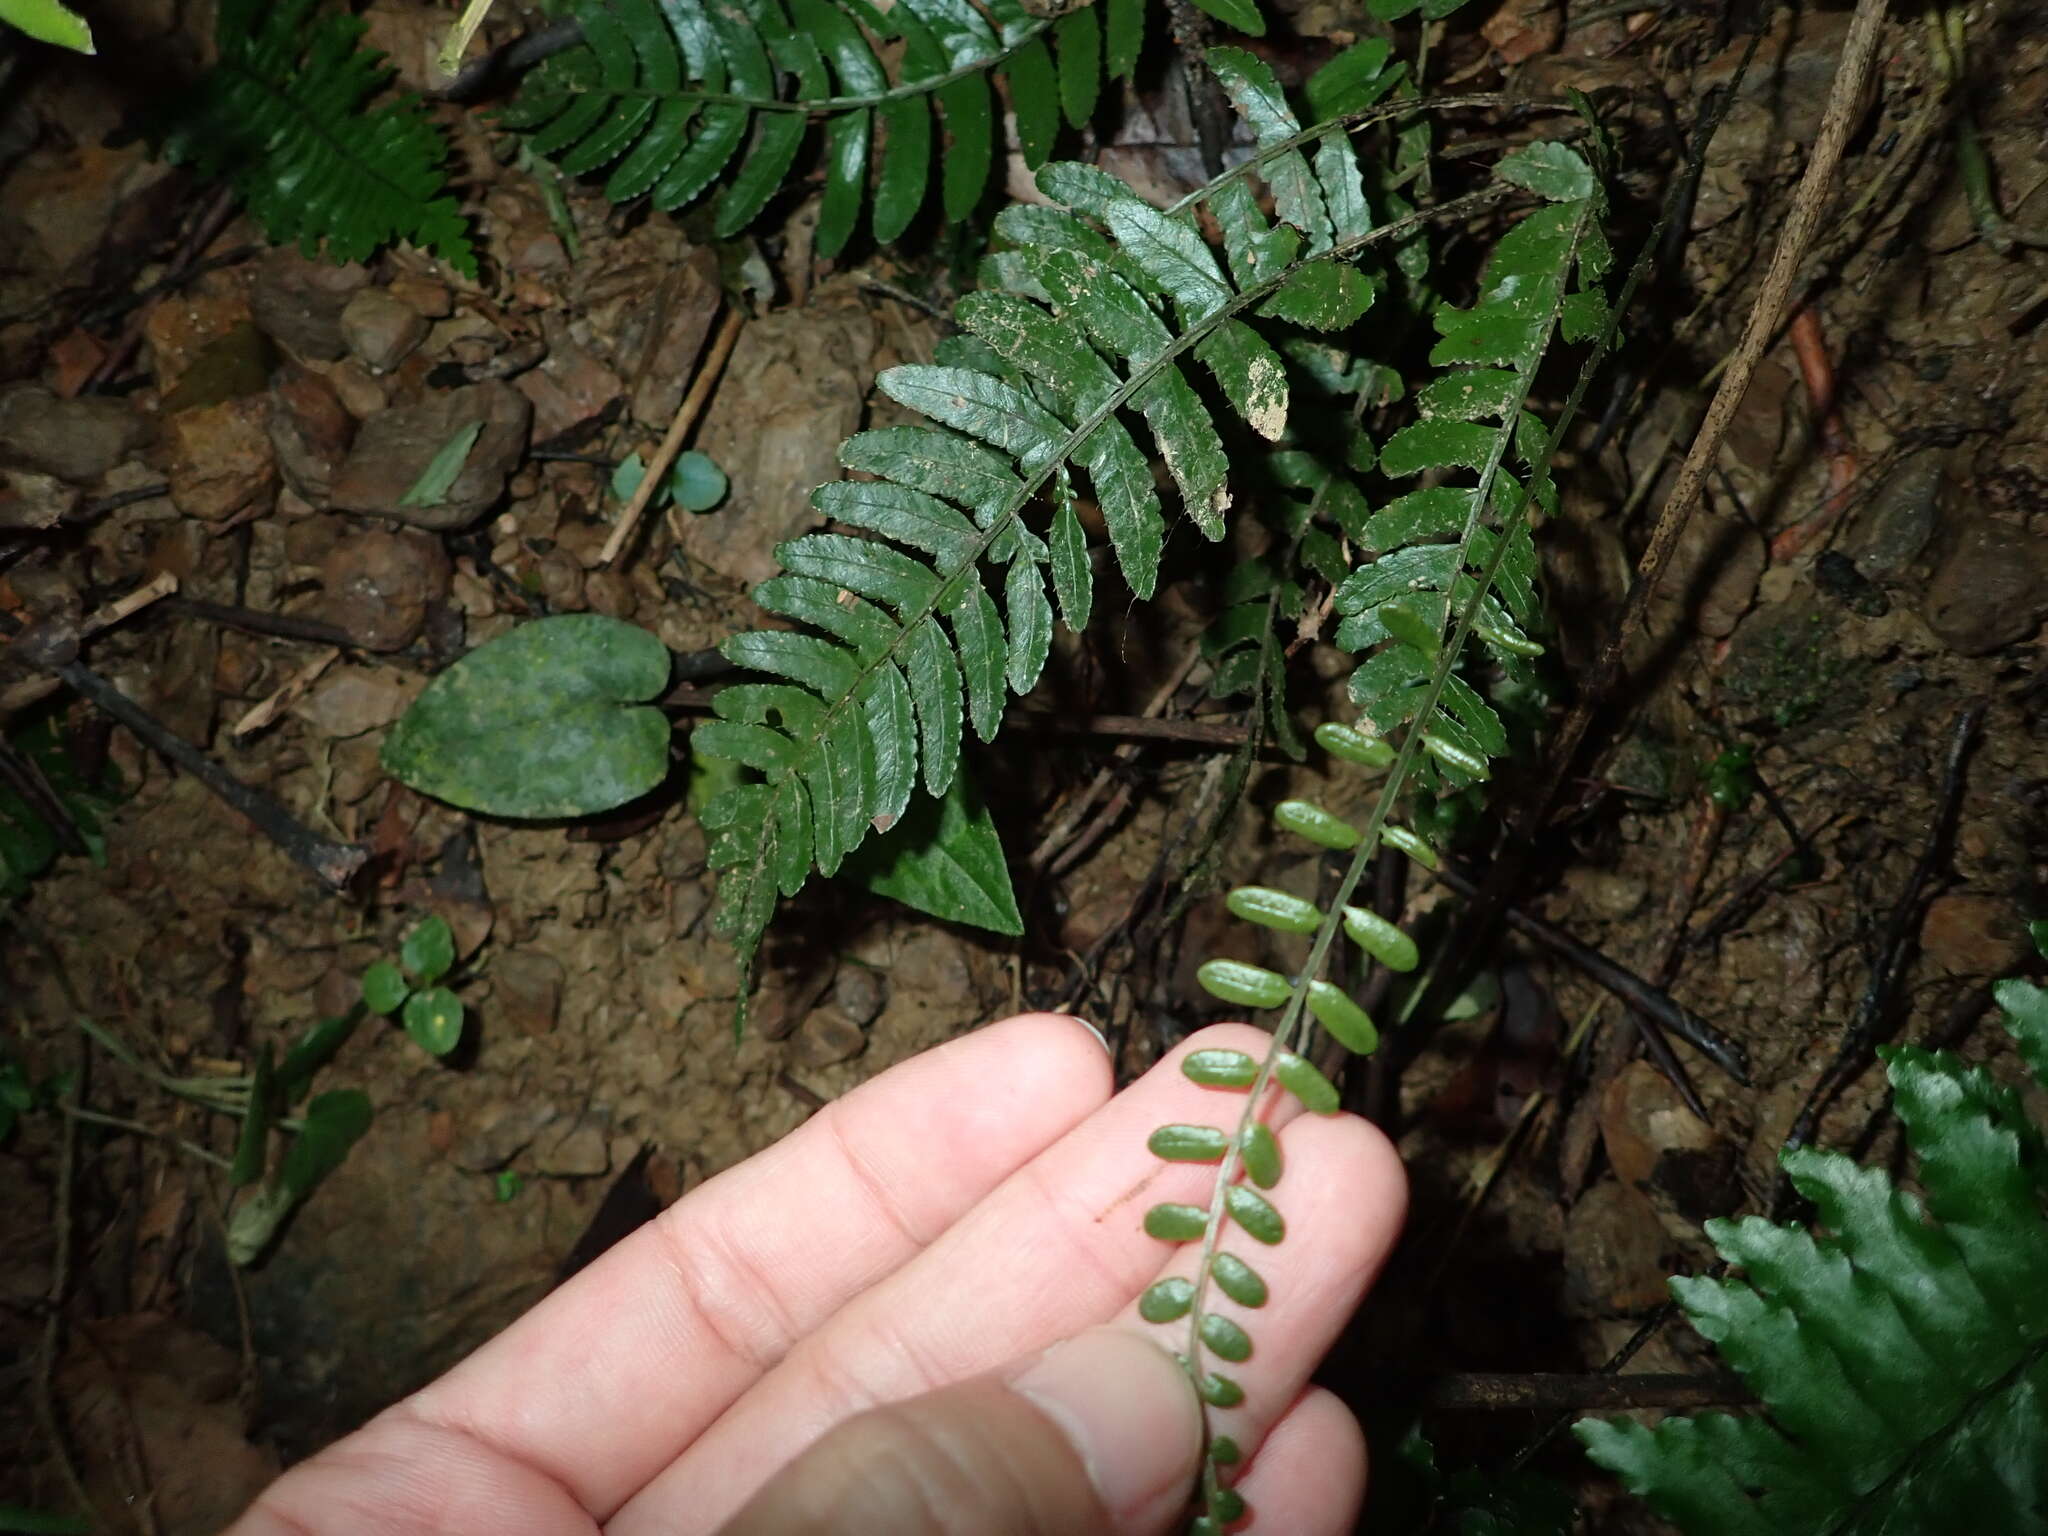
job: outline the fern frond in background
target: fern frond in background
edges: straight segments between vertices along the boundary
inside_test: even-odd
[[[1898,1113],[1917,1162],[1918,1195],[1900,1188],[1883,1168],[1861,1168],[1843,1153],[1805,1147],[1783,1159],[1797,1190],[1817,1207],[1820,1234],[1755,1218],[1707,1223],[1707,1233],[1741,1278],[1674,1278],[1671,1288],[1686,1314],[1763,1401],[1763,1414],[1668,1417],[1652,1428],[1628,1420],[1583,1420],[1575,1429],[1593,1459],[1693,1536],[1983,1532],[2009,1536],[2048,1531],[2048,1149],[2015,1091],[1949,1054],[1901,1046],[1883,1051]],[[2005,1023],[2037,1081],[2048,1090],[2048,990],[2016,979],[1996,988]]]
[[[415,99],[403,99],[368,112],[359,109],[390,80],[380,54],[356,46],[365,24],[342,11],[315,16],[318,0],[220,0],[217,30],[218,62],[154,127],[165,156],[231,183],[274,242],[300,244],[310,255],[322,245],[336,261],[362,260],[393,240],[411,241],[473,278],[477,274],[466,221],[445,189],[446,140]]]
[[[728,687],[693,739],[700,750],[742,762],[765,777],[722,793],[703,812],[721,882],[721,924],[748,967],[779,892],[794,895],[814,868],[830,876],[870,830],[898,820],[919,777],[934,796],[951,784],[967,723],[985,741],[997,734],[1007,691],[1028,692],[1046,660],[1055,608],[1077,633],[1093,607],[1093,571],[1075,504],[1077,467],[1087,475],[1129,589],[1148,598],[1156,583],[1166,524],[1148,459],[1132,429],[1140,419],[1202,534],[1218,540],[1230,498],[1224,441],[1187,369],[1198,360],[1236,416],[1270,441],[1286,428],[1287,370],[1251,316],[1330,328],[1354,321],[1374,300],[1375,280],[1351,264],[1394,230],[1373,227],[1347,141],[1335,134],[1314,163],[1295,146],[1262,152],[1256,166],[1294,224],[1268,225],[1238,170],[1203,191],[1223,231],[1222,261],[1188,212],[1156,209],[1099,168],[1049,164],[1038,183],[1058,207],[1012,206],[997,217],[996,236],[1009,246],[985,263],[983,288],[957,307],[966,334],[945,344],[935,365],[892,368],[878,381],[887,395],[936,424],[865,431],[841,448],[846,467],[878,478],[829,484],[813,496],[818,510],[850,532],[809,535],[777,550],[786,572],[756,590],[757,603],[808,628],[743,634],[722,646],[729,660],[776,680]],[[1265,67],[1242,55],[1221,60],[1281,101]],[[1049,490],[1054,508],[1044,536],[1025,524],[1024,511]]]
[[[1572,342],[1595,336],[1608,319],[1599,285],[1612,260],[1599,224],[1599,185],[1581,157],[1563,145],[1541,142],[1504,159],[1497,173],[1557,202],[1521,221],[1495,248],[1479,300],[1469,309],[1439,307],[1432,366],[1448,370],[1418,392],[1419,420],[1392,436],[1381,449],[1378,468],[1388,479],[1428,481],[1379,508],[1365,523],[1360,538],[1372,556],[1336,590],[1339,647],[1371,656],[1351,675],[1350,695],[1380,734],[1414,724],[1428,759],[1422,781],[1452,792],[1488,777],[1487,761],[1507,751],[1507,733],[1497,712],[1473,685],[1453,670],[1432,699],[1430,685],[1451,613],[1467,611],[1486,660],[1516,686],[1535,686],[1528,663],[1543,650],[1525,631],[1537,619],[1536,558],[1525,507],[1555,510],[1555,494],[1545,462],[1548,434],[1526,403],[1553,332]],[[1527,483],[1509,471],[1509,460],[1519,460]],[[1584,286],[1570,287],[1574,265]]]
[[[815,249],[828,258],[845,248],[870,197],[869,161],[876,162],[870,227],[878,242],[899,238],[926,202],[938,135],[947,142],[939,161],[943,211],[949,220],[966,218],[987,191],[1001,110],[992,79],[1006,79],[1022,152],[1031,170],[1047,162],[1063,116],[1076,127],[1092,117],[1104,78],[1129,78],[1144,38],[1144,0],[1102,0],[1053,21],[1030,15],[1013,0],[992,0],[984,13],[966,0],[902,0],[885,11],[861,0],[582,0],[578,2],[585,43],[541,65],[500,117],[506,126],[531,133],[530,147],[579,177],[611,167],[603,190],[613,202],[648,196],[658,210],[676,209],[701,196],[737,165],[717,196],[713,223],[721,236],[746,228],[788,179],[812,119],[822,122],[824,186]],[[901,42],[893,80],[877,46]]]

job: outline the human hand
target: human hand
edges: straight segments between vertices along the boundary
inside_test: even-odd
[[[1146,1237],[1139,1219],[1158,1200],[1206,1200],[1211,1168],[1159,1163],[1145,1145],[1158,1124],[1234,1118],[1240,1102],[1188,1082],[1178,1059],[1205,1046],[1262,1052],[1267,1037],[1242,1024],[1203,1029],[1120,1096],[1098,1039],[1071,1018],[1033,1014],[984,1028],[895,1067],[822,1110],[785,1140],[704,1184],[602,1257],[450,1373],[272,1484],[228,1536],[583,1536],[601,1528],[613,1536],[1018,1533],[1023,1536],[1157,1536],[1185,1514],[1200,1457],[1199,1407],[1164,1330],[1139,1320],[1135,1300],[1158,1277],[1190,1269],[1197,1251]],[[1270,1114],[1288,1162],[1278,1193],[1289,1235],[1257,1260],[1272,1294],[1252,1329],[1256,1351],[1234,1374],[1247,1398],[1216,1419],[1247,1453],[1238,1485],[1264,1529],[1301,1536],[1350,1531],[1364,1490],[1364,1440],[1346,1408],[1307,1379],[1385,1259],[1405,1210],[1405,1178],[1386,1138],[1356,1117],[1308,1118],[1284,1095]]]

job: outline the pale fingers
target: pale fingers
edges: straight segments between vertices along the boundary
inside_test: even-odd
[[[1350,1410],[1330,1392],[1312,1387],[1302,1394],[1272,1426],[1255,1458],[1234,1486],[1247,1505],[1251,1517],[1247,1529],[1297,1536],[1345,1536],[1354,1531],[1366,1488],[1367,1458],[1364,1434]]]
[[[1266,1037],[1241,1025],[1203,1031],[1003,1185],[916,1259],[853,1302],[750,1391],[615,1518],[617,1536],[711,1530],[774,1471],[834,1424],[864,1409],[996,1368],[1125,1311],[1174,1251],[1142,1231],[1143,1212],[1155,1202],[1205,1200],[1213,1169],[1160,1163],[1146,1148],[1147,1135],[1162,1122],[1226,1122],[1244,1106],[1242,1095],[1198,1088],[1178,1072],[1178,1059],[1190,1049],[1221,1046],[1259,1052]],[[1305,1168],[1303,1183],[1394,1181],[1382,1200],[1387,1230],[1399,1219],[1399,1173],[1376,1134],[1352,1120],[1360,1135],[1323,1143],[1348,1165]],[[1354,1300],[1363,1281],[1364,1251],[1339,1245],[1337,1261],[1348,1273],[1330,1286],[1304,1285],[1305,1305],[1317,1297]],[[1290,1402],[1314,1360],[1306,1357],[1274,1376],[1294,1383],[1278,1401]],[[1341,1325],[1342,1313],[1326,1327],[1296,1327],[1291,1334],[1301,1350]],[[1275,1105],[1270,1118],[1282,1124],[1299,1110],[1289,1098]]]
[[[994,1186],[1089,1115],[1110,1093],[1110,1066],[1099,1041],[1072,1019],[1037,1014],[990,1026],[898,1066],[831,1105],[775,1147],[709,1181],[624,1242],[392,1416],[453,1429],[557,1484],[601,1520],[680,1452],[800,1339],[943,1233]]]

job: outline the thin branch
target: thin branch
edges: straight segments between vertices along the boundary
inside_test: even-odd
[[[1733,1373],[1698,1374],[1686,1373],[1622,1375],[1600,1373],[1558,1374],[1459,1373],[1431,1382],[1423,1396],[1424,1407],[1451,1411],[1543,1410],[1573,1412],[1591,1410],[1668,1409],[1751,1404],[1756,1400],[1742,1379]]]
[[[57,676],[153,749],[196,778],[218,798],[249,820],[288,856],[333,891],[342,892],[369,858],[369,850],[361,844],[334,842],[301,825],[282,804],[267,793],[237,780],[205,753],[167,729],[104,678],[75,661],[56,670]]]
[[[1880,1038],[1914,944],[1929,883],[1947,858],[1966,785],[1965,766],[1988,704],[1981,700],[1965,709],[1952,727],[1938,806],[1925,844],[1906,885],[1888,916],[1859,1006],[1833,1058],[1809,1092],[1787,1134],[1785,1144],[1788,1149],[1811,1142],[1823,1111],[1838,1093],[1863,1070]],[[1793,1196],[1789,1177],[1781,1168],[1772,1205],[1773,1218],[1782,1216]]]
[[[1629,1007],[1683,1039],[1738,1083],[1749,1084],[1748,1063],[1745,1048],[1675,1001],[1661,988],[1550,924],[1516,908],[1508,908],[1504,916],[1510,927],[1562,958]],[[1470,898],[1478,892],[1478,884],[1448,866],[1434,875],[1458,894]]]

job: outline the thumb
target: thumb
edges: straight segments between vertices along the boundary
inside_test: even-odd
[[[1104,1327],[1079,1335],[1015,1371],[981,1377],[861,1414],[835,1427],[771,1480],[723,1530],[722,1536],[847,1536],[886,1531],[893,1536],[1158,1536],[1186,1514],[1201,1453],[1201,1412],[1187,1375],[1168,1354],[1132,1332]]]

